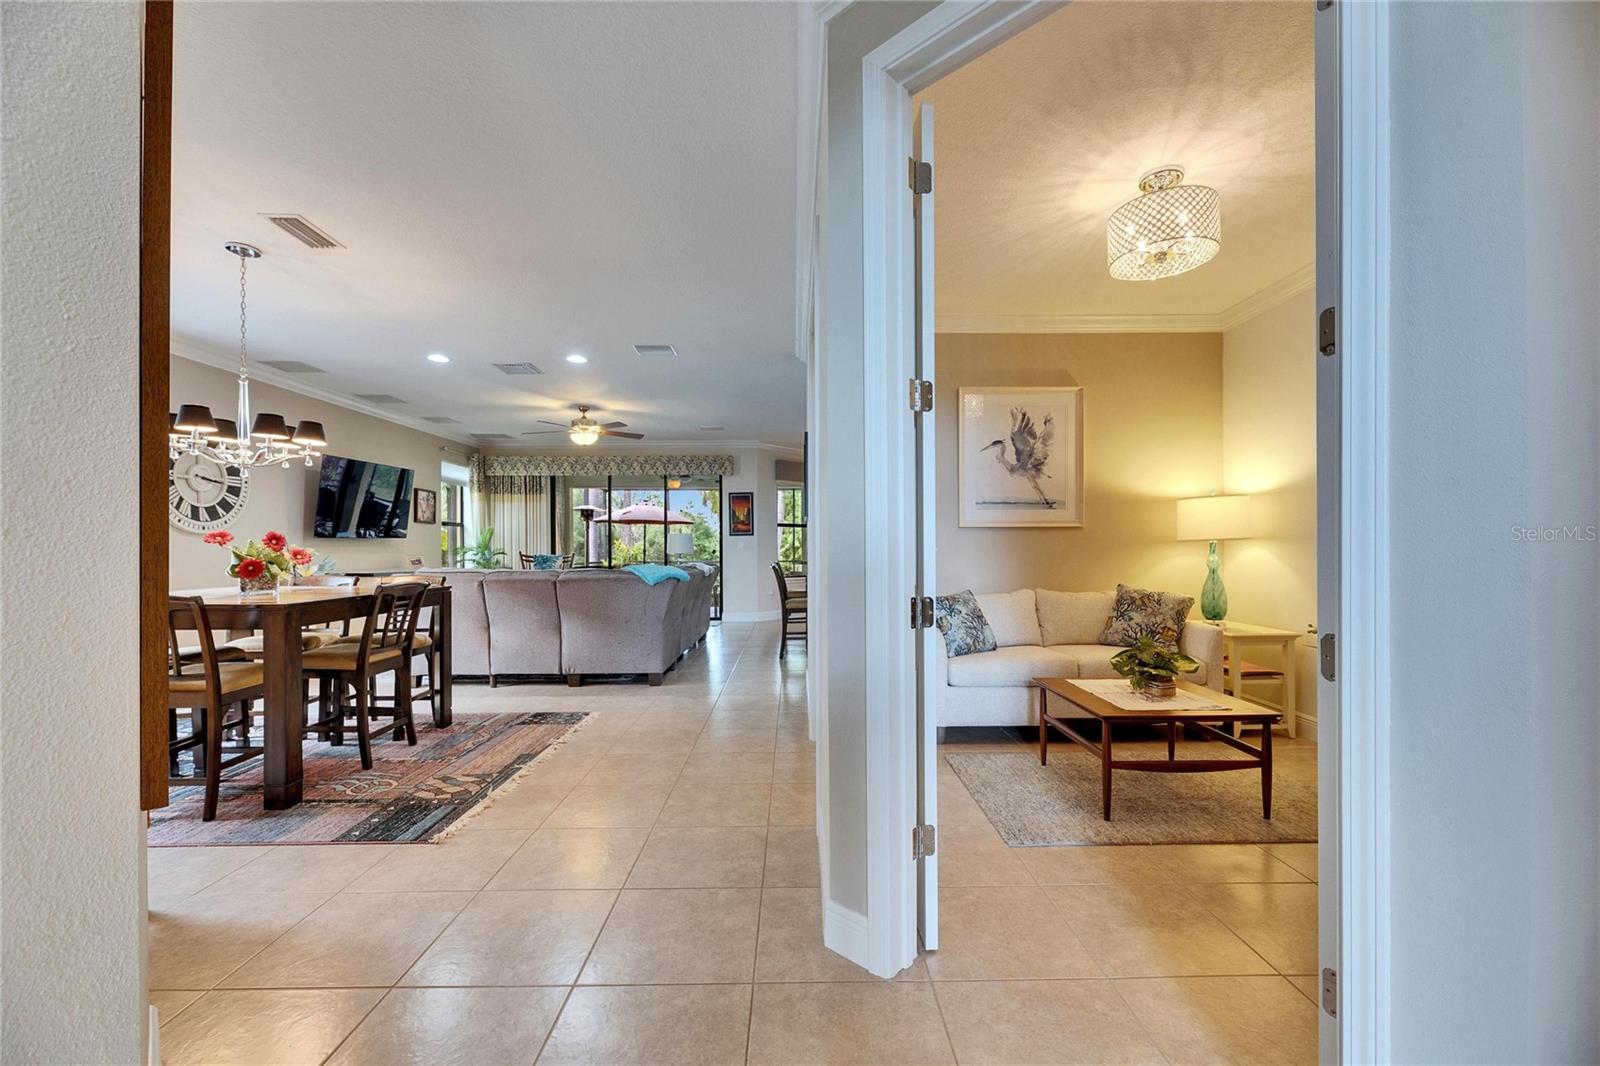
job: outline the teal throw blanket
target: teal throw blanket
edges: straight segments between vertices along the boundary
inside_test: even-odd
[[[622,568],[638,577],[647,584],[653,586],[667,580],[689,581],[689,573],[678,567],[660,564],[648,563],[646,564],[631,564]]]

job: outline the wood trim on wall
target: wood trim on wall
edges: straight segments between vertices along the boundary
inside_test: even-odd
[[[139,668],[140,806],[144,811],[165,806],[168,802],[166,678],[167,639],[165,609],[168,594],[167,441],[170,382],[170,269],[173,4],[168,0],[149,0],[145,3],[141,159],[139,285],[140,289],[139,512]]]

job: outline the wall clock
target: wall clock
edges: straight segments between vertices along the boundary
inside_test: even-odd
[[[221,528],[229,524],[243,506],[248,495],[249,481],[243,469],[237,466],[221,464],[203,455],[186,454],[169,461],[169,519],[174,526],[193,532],[205,532]]]

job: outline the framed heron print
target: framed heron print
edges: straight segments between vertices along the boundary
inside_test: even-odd
[[[959,526],[967,527],[1077,527],[1083,525],[1083,388],[1067,387],[959,388],[958,457]]]

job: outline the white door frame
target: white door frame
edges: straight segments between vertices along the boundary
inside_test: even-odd
[[[1338,274],[1330,277],[1319,252],[1318,305],[1339,308],[1341,506],[1328,520],[1337,521],[1339,600],[1332,631],[1338,643],[1334,714],[1320,714],[1319,729],[1337,772],[1336,848],[1324,833],[1322,893],[1335,895],[1336,950],[1322,959],[1340,974],[1340,1008],[1321,1052],[1327,1061],[1382,1062],[1388,1058],[1388,600],[1387,421],[1388,327],[1388,9],[1386,3],[1337,3],[1330,13],[1338,25],[1336,58],[1340,153]],[[870,970],[885,975],[909,965],[916,955],[917,896],[909,843],[916,811],[914,634],[906,621],[914,573],[912,451],[905,390],[913,362],[912,222],[904,167],[911,153],[909,96],[1059,8],[1057,2],[944,2],[863,60],[864,365],[866,498],[882,504],[877,522],[867,527],[867,783]]]

